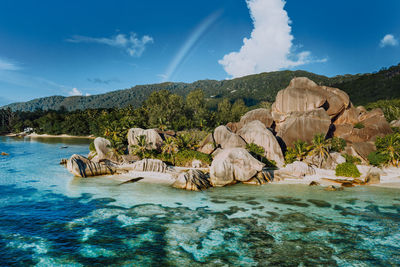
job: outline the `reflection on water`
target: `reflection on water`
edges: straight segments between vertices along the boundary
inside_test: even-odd
[[[172,188],[167,186],[142,183],[124,184],[105,178],[93,178],[83,179],[73,178],[52,158],[67,157],[67,153],[87,153],[87,146],[71,145],[67,150],[59,149],[60,143],[55,144],[31,142],[22,143],[8,140],[0,143],[0,150],[8,148],[12,155],[0,159],[0,265],[55,265],[90,266],[94,264],[111,265],[216,265],[263,265],[307,266],[314,265],[345,266],[364,265],[378,265],[387,266],[400,264],[400,204],[399,191],[394,189],[359,187],[337,192],[327,192],[319,188],[300,185],[270,185],[260,186],[238,185],[225,188],[215,188],[202,192],[189,192]]]

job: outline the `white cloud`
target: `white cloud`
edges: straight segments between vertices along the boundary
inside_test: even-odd
[[[301,65],[313,62],[325,62],[327,59],[316,60],[312,59],[310,51],[306,51],[296,54],[292,54],[293,46],[292,42],[294,38],[291,33],[290,19],[287,13],[284,9],[285,1],[281,0],[246,0],[254,26],[250,38],[244,38],[242,47],[239,52],[232,52],[224,56],[219,62],[224,68],[227,73],[233,77],[239,77],[252,74],[269,71],[275,71],[283,68],[287,68]]]
[[[19,70],[20,68],[17,64],[7,60],[0,58],[0,70],[4,70],[8,71]]]
[[[154,42],[153,38],[147,35],[145,35],[140,38],[139,39],[135,33],[130,33],[129,36],[122,34],[117,34],[116,36],[109,38],[98,38],[76,35],[66,41],[76,43],[98,43],[120,48],[124,49],[130,56],[139,57],[142,55],[146,48],[146,45]]]
[[[73,88],[69,93],[70,96],[81,96],[84,94],[76,88]]]
[[[382,47],[382,48],[386,46],[396,46],[400,43],[399,42],[394,36],[395,35],[390,34],[386,34],[380,42],[380,47]]]

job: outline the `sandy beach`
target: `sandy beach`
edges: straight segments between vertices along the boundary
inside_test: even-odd
[[[95,139],[95,137],[93,136],[76,136],[64,134],[58,135],[40,134],[32,133],[25,136],[35,138],[80,138],[91,139]]]
[[[153,183],[160,184],[171,185],[175,182],[174,174],[171,172],[164,173],[152,172],[145,172],[131,171],[125,174],[111,175],[105,177],[116,180],[121,182],[125,182],[135,178],[144,178],[136,182],[143,183]],[[319,182],[321,186],[330,186],[328,185],[340,186],[340,183],[328,180],[329,179],[350,179],[345,177],[337,177],[334,170],[317,169],[316,174],[297,179],[288,178],[281,181],[274,181],[273,184],[300,184],[309,185],[313,181]],[[374,186],[392,188],[400,188],[400,168],[392,168],[383,168],[382,170],[380,183],[369,185],[370,186]],[[369,166],[358,165],[363,178],[369,170]],[[178,168],[180,167],[174,169],[179,172],[190,168]]]

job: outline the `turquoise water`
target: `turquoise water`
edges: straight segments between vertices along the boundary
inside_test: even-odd
[[[67,148],[61,149],[67,140],[55,139],[38,141],[0,137],[0,152],[7,152],[11,155],[0,157],[0,266],[53,266],[57,265],[74,266],[112,265],[117,266],[137,266],[158,265],[167,266],[204,265],[223,266],[230,265],[253,266],[308,266],[312,265],[347,266],[400,266],[400,190],[369,187],[348,188],[344,191],[328,192],[321,188],[298,185],[269,185],[259,186],[239,185],[222,188],[216,188],[203,192],[189,192],[161,185],[138,183],[120,185],[116,182],[105,178],[94,178],[82,179],[74,178],[59,164],[60,158],[66,158],[75,153],[88,154],[88,141],[68,140]]]

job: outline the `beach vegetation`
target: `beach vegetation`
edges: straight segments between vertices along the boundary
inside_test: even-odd
[[[276,163],[274,160],[270,160],[266,157],[265,156],[265,149],[262,147],[254,143],[250,143],[246,145],[246,147],[247,151],[255,158],[266,165],[266,167],[272,168],[276,168]]]
[[[383,137],[377,137],[376,142],[375,140],[375,145],[377,149],[377,154],[383,155],[381,157],[386,159],[385,165],[390,165],[394,166],[399,167],[400,163],[400,134],[398,133],[392,133],[394,134],[390,134]]]
[[[361,174],[357,167],[354,163],[346,162],[345,163],[339,164],[336,167],[335,172],[336,176],[340,176],[357,178],[361,176]]]
[[[310,153],[310,155],[317,157],[319,160],[319,166],[317,167],[321,168],[323,161],[327,159],[330,156],[329,153],[331,150],[331,145],[330,141],[326,139],[324,134],[318,134],[313,137],[312,142]]]

